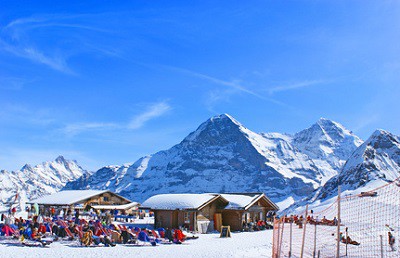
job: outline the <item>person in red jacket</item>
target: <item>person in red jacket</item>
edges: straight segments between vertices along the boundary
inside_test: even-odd
[[[173,234],[174,242],[174,243],[179,244],[181,244],[183,241],[184,243],[184,241],[186,237],[187,236],[183,234],[181,230],[177,229],[175,230],[174,231],[174,236]]]
[[[41,238],[41,234],[39,233],[37,228],[33,228],[32,231],[31,239],[32,238],[34,240],[40,240]]]

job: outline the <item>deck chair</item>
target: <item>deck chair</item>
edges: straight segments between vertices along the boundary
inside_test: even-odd
[[[89,231],[85,232],[80,240],[81,245],[88,246],[90,246],[93,242],[93,233],[90,229]]]
[[[147,243],[149,243],[153,246],[156,246],[156,242],[155,239],[151,239],[147,234],[145,231],[140,231],[138,236],[138,240],[142,243],[143,243],[143,245]]]

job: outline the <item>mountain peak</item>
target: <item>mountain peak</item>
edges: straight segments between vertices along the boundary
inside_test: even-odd
[[[220,121],[227,122],[232,122],[237,125],[241,126],[241,123],[239,122],[234,118],[230,115],[226,113],[222,113],[224,114],[217,115],[212,117],[207,121],[215,123],[216,122],[222,122]]]
[[[349,130],[339,123],[329,119],[324,118],[320,118],[319,120],[310,127],[295,134],[295,138],[301,138],[306,137],[309,142],[312,139],[317,140],[321,140],[329,142],[334,142],[345,138],[349,136],[356,138],[355,140],[360,142],[358,145],[361,144],[361,140],[356,136]]]
[[[65,158],[61,155],[60,155],[54,160],[58,163],[66,163],[67,162]]]
[[[228,114],[224,113],[224,114],[217,115],[210,118],[199,126],[195,131],[188,135],[185,139],[187,141],[192,141],[201,135],[206,134],[215,137],[226,134],[227,132],[231,133],[235,131],[238,132],[243,126],[238,121]]]
[[[377,129],[369,138],[366,142],[370,145],[372,145],[377,148],[379,147],[382,148],[390,148],[396,145],[400,147],[400,141],[399,137],[385,130],[379,129]]]
[[[391,135],[391,133],[385,130],[381,129],[376,129],[378,130],[375,130],[371,136],[372,137],[377,137],[387,135]]]
[[[322,117],[321,116],[317,122],[323,122],[327,121],[332,122],[332,120]]]
[[[328,169],[325,171],[327,178],[337,173],[354,150],[363,143],[363,141],[339,123],[333,121],[325,118],[321,118],[310,127],[295,134],[293,141],[294,145],[301,151],[313,159],[322,161],[329,164],[326,168],[332,167],[332,169]]]
[[[329,131],[334,130],[350,134],[351,132],[342,125],[339,123],[329,119],[321,117],[316,123],[322,130]]]
[[[21,171],[28,170],[32,171],[33,169],[31,165],[29,164],[25,164],[21,169]]]

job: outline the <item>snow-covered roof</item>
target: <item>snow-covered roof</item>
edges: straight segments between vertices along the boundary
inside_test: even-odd
[[[253,201],[261,196],[261,194],[255,193],[253,194],[221,194],[225,199],[229,201],[229,204],[224,208],[227,209],[244,209],[249,205],[253,203]]]
[[[218,194],[160,194],[151,197],[142,203],[142,207],[159,210],[165,210],[186,209],[198,209],[211,201],[220,197]]]
[[[62,191],[36,199],[30,201],[29,203],[34,203],[50,205],[70,205],[90,198],[94,196],[102,194],[106,192],[109,192],[109,190],[64,190],[66,191]]]
[[[230,193],[226,194],[221,194],[222,197],[228,201],[229,201],[229,204],[223,209],[231,209],[233,210],[238,209],[242,209],[246,210],[249,208],[256,202],[262,198],[266,198],[265,199],[270,205],[276,209],[278,209],[278,206],[262,193]]]
[[[200,209],[205,205],[216,199],[220,198],[228,204],[224,209],[239,210],[246,210],[251,207],[254,203],[263,198],[274,208],[278,210],[278,206],[262,193],[230,193],[226,194],[208,193],[202,194],[162,194],[151,197],[145,201],[142,205],[142,207],[147,208],[158,210],[192,209]]]
[[[126,210],[131,208],[135,206],[139,206],[140,204],[136,202],[131,202],[131,203],[119,205],[93,205],[92,207],[95,209],[112,210],[116,209],[119,210]]]

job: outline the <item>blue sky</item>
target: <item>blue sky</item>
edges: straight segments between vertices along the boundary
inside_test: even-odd
[[[216,114],[229,113],[251,130],[258,132],[275,131],[293,133],[309,126],[321,117],[336,120],[365,140],[378,127],[400,135],[399,99],[400,95],[400,3],[396,1],[191,1],[82,1],[72,4],[68,1],[0,1],[0,168],[9,170],[18,169],[26,163],[36,164],[61,154],[70,159],[76,159],[83,167],[94,170],[106,165],[133,162],[144,155],[168,148],[179,142],[202,122]]]

